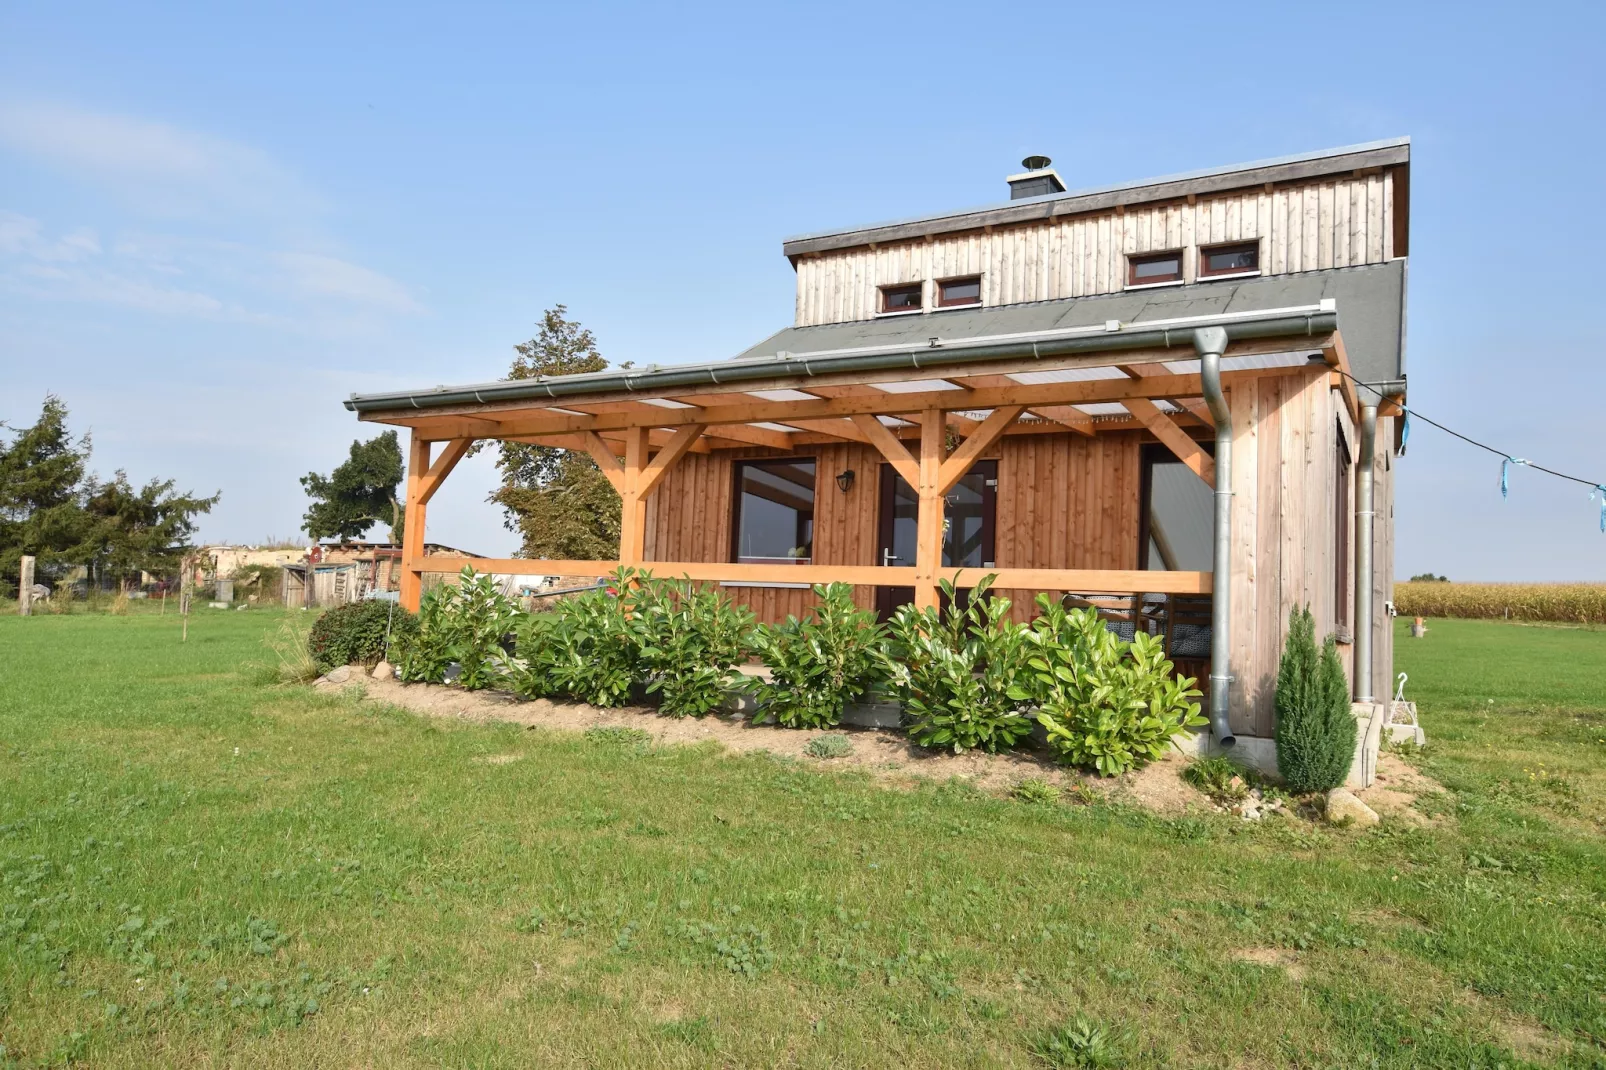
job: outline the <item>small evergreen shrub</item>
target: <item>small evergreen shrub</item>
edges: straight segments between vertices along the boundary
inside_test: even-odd
[[[388,646],[406,643],[417,633],[418,619],[394,602],[379,600],[365,600],[330,608],[314,621],[308,633],[307,650],[319,672],[326,672],[335,667],[359,663],[370,669],[387,656]]]
[[[807,755],[821,760],[850,756],[854,749],[852,742],[846,735],[840,732],[827,732],[809,740],[804,749]]]
[[[1307,605],[1292,612],[1275,690],[1277,760],[1279,772],[1290,791],[1298,793],[1326,792],[1344,784],[1350,770],[1357,738],[1357,723],[1351,711],[1348,683],[1332,636],[1328,636],[1319,651],[1314,638],[1314,621]]]
[[[879,651],[887,636],[872,612],[859,609],[853,601],[851,585],[836,583],[813,587],[818,601],[803,621],[793,616],[778,626],[760,625],[753,633],[750,644],[772,673],[770,682],[755,678],[750,686],[758,706],[755,723],[776,722],[790,728],[818,728],[839,725],[846,706],[866,696],[886,679]]]
[[[631,572],[620,569],[613,587],[588,591],[563,599],[549,612],[525,618],[515,646],[520,666],[510,678],[513,689],[528,697],[565,697],[605,708],[627,704],[638,675],[639,651],[636,634],[631,627],[624,598]]]
[[[882,651],[883,665],[904,704],[911,737],[922,746],[962,751],[973,749],[995,752],[1012,748],[1031,731],[1023,712],[1024,700],[1010,694],[1015,681],[1026,671],[1026,629],[1007,620],[1011,600],[986,596],[994,577],[982,579],[966,599],[958,595],[952,584],[945,580],[940,586],[949,606],[945,615],[932,608],[900,607],[889,625],[890,641]]]
[[[501,593],[491,576],[477,573],[466,565],[455,584],[442,584],[426,594],[421,603],[417,636],[403,645],[398,670],[403,681],[443,682],[449,664],[455,661],[461,670],[456,682],[468,691],[482,689],[503,683],[510,667],[502,646],[505,637],[517,630],[523,614],[511,600]]]
[[[1116,776],[1164,757],[1177,735],[1208,723],[1200,713],[1193,679],[1174,677],[1172,663],[1164,657],[1163,639],[1138,631],[1129,644],[1114,634],[1093,607],[1067,611],[1060,602],[1041,594],[1037,600],[1041,611],[1028,634],[1029,670],[1011,693],[1037,706],[1037,719],[1047,732],[1049,745],[1066,764],[1097,771],[1102,776]]]

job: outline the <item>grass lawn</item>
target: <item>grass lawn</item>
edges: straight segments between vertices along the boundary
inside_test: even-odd
[[[1435,825],[1337,831],[1288,818],[1251,826],[1224,815],[1169,820],[1114,806],[1025,805],[949,783],[906,793],[773,758],[424,719],[368,703],[257,683],[273,612],[199,614],[182,647],[173,616],[0,618],[0,1064],[319,1066],[1032,1066],[1044,1032],[1079,1015],[1106,1027],[1126,1065],[1189,1067],[1606,1067],[1606,632],[1435,620],[1426,640],[1397,643],[1432,744],[1417,761],[1448,790],[1422,803]]]

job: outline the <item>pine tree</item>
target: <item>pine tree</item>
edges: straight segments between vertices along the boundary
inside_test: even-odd
[[[396,492],[404,471],[397,434],[394,430],[385,432],[366,442],[353,441],[347,459],[326,477],[314,472],[302,477],[300,481],[313,503],[304,516],[304,529],[313,540],[326,538],[353,539],[362,537],[375,522],[387,524],[391,533],[391,541],[399,543],[402,535],[403,511]]]
[[[1288,787],[1295,792],[1325,792],[1344,784],[1351,766],[1357,735],[1357,723],[1352,714],[1347,681],[1332,636],[1327,637],[1319,652],[1314,637],[1314,621],[1308,606],[1292,611],[1275,693],[1277,758],[1279,771]]]
[[[14,435],[10,443],[0,443],[0,576],[5,578],[5,586],[14,586],[20,571],[20,558],[26,554],[37,558],[41,576],[50,576],[63,566],[82,564],[81,546],[86,534],[86,520],[80,495],[91,445],[87,435],[74,442],[67,427],[68,409],[55,395],[46,396],[38,421],[28,428],[0,427]]]

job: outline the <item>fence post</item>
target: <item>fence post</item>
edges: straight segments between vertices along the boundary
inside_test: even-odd
[[[20,572],[18,598],[19,604],[19,612],[21,616],[30,616],[32,611],[33,593],[33,587],[35,580],[35,556],[22,556],[20,562]]]

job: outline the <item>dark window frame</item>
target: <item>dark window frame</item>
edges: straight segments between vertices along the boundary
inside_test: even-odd
[[[879,314],[907,314],[924,311],[925,306],[924,283],[904,283],[906,284],[885,285],[878,288],[879,298]],[[913,307],[892,308],[888,306],[888,296],[895,292],[906,292],[913,291],[917,297],[917,302]]]
[[[1223,243],[1200,247],[1197,277],[1204,278],[1260,273],[1260,244],[1257,240],[1248,242]],[[1208,266],[1208,259],[1211,254],[1231,253],[1232,252],[1248,251],[1253,253],[1255,262],[1253,268],[1238,268],[1211,270]]]
[[[819,484],[820,472],[819,458],[814,455],[773,457],[752,457],[737,459],[731,464],[732,496],[731,501],[730,546],[729,559],[731,563],[743,563],[740,551],[743,489],[743,470],[747,467],[807,463],[814,465],[814,483],[811,490],[814,508],[810,515],[816,522],[820,498]],[[814,530],[811,525],[810,553],[807,558],[789,559],[792,564],[806,565],[814,562],[813,547]],[[775,558],[755,558],[748,563],[776,564],[780,562]]]
[[[1162,463],[1183,464],[1168,447],[1161,443],[1142,443],[1140,449],[1139,526],[1139,570],[1146,571],[1151,567],[1150,550],[1152,539],[1150,519],[1150,505],[1153,488],[1153,466]],[[1213,458],[1215,446],[1213,441],[1196,441],[1203,451]]]
[[[982,302],[982,278],[979,274],[937,280],[937,295],[936,308],[946,308],[980,306]],[[977,291],[975,299],[951,300],[945,296],[947,288],[953,285],[971,283],[976,285]]]
[[[1185,251],[1181,249],[1158,251],[1142,254],[1129,254],[1127,258],[1127,287],[1139,286],[1159,285],[1184,281],[1185,268]],[[1138,265],[1173,258],[1177,264],[1175,274],[1161,277],[1152,276],[1140,279],[1137,275]]]

